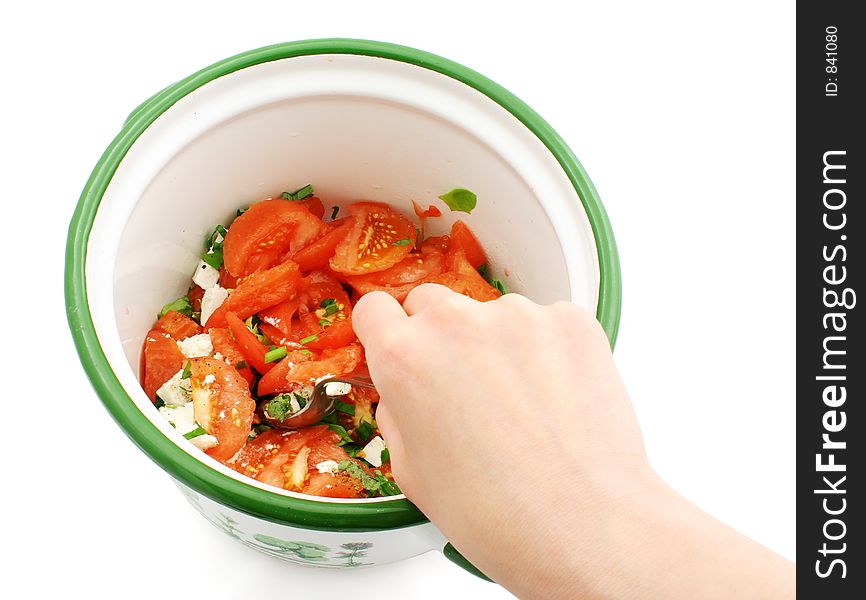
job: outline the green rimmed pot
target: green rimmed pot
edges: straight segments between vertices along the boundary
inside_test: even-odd
[[[70,223],[66,259],[66,298],[69,323],[83,365],[99,397],[126,435],[174,479],[183,493],[205,518],[245,545],[298,564],[350,568],[393,562],[434,549],[475,572],[416,507],[402,496],[387,499],[327,500],[271,488],[239,475],[195,449],[160,416],[140,388],[137,375],[143,339],[161,305],[185,292],[203,240],[216,222],[229,223],[239,206],[312,182],[324,201],[338,206],[360,198],[387,202],[405,211],[413,198],[426,203],[455,186],[475,191],[479,205],[469,216],[461,213],[488,252],[493,272],[509,289],[544,303],[565,299],[593,308],[613,344],[620,315],[620,271],[613,235],[603,207],[588,176],[566,144],[540,116],[504,88],[468,68],[420,50],[379,42],[343,39],[324,39],[285,43],[250,51],[214,64],[165,89],[136,108],[93,170]],[[431,223],[431,235],[445,232],[456,217],[448,212]]]

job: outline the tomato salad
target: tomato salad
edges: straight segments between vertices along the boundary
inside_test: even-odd
[[[312,426],[297,430],[282,429],[283,420],[304,408],[316,383],[324,378],[349,373],[364,364],[364,352],[352,328],[352,309],[359,296],[374,290],[386,292],[402,302],[412,288],[425,282],[438,283],[479,301],[493,300],[505,292],[500,281],[486,279],[486,255],[466,224],[456,220],[448,235],[424,237],[425,220],[442,215],[437,208],[414,205],[419,224],[385,204],[359,201],[348,206],[348,216],[340,218],[337,206],[326,220],[324,207],[309,185],[302,189],[240,209],[230,226],[217,225],[209,237],[187,294],[165,305],[145,339],[141,375],[142,387],[161,413],[190,443],[237,472],[278,488],[319,496],[353,498],[395,495],[401,493],[391,474],[389,452],[377,429],[375,417],[378,395],[375,391],[344,386],[334,411]]]

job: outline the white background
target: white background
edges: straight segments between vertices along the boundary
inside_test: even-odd
[[[282,2],[21,3],[4,9],[0,37],[4,60],[0,144],[3,179],[2,250],[2,427],[6,474],[3,495],[3,598],[102,596],[202,598],[277,597],[506,598],[507,592],[474,579],[435,553],[368,571],[336,572],[293,567],[244,548],[199,518],[160,470],[127,440],[101,407],[79,365],[65,321],[62,280],[66,228],[79,193],[91,169],[132,108],[160,88],[226,56],[279,41],[330,36],[361,37],[403,43],[449,57],[489,76],[535,107],[566,139],[591,175],[610,214],[621,253],[624,305],[616,358],[639,415],[652,463],[669,483],[711,513],[790,559],[794,553],[794,3],[592,2],[471,3],[467,2]]]

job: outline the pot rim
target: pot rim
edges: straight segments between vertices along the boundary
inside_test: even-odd
[[[540,115],[506,89],[480,74],[451,60],[414,48],[378,41],[342,38],[328,38],[286,42],[244,52],[213,64],[165,88],[135,108],[95,166],[82,192],[69,225],[65,261],[65,295],[68,321],[82,365],[97,394],[112,417],[137,446],[175,479],[192,489],[234,509],[272,522],[312,529],[335,531],[370,531],[424,524],[428,519],[407,499],[386,500],[374,503],[337,503],[284,496],[242,483],[215,470],[185,452],[162,434],[139,410],[120,384],[101,348],[90,313],[86,292],[85,271],[88,238],[102,198],[115,172],[128,151],[142,133],[163,113],[184,96],[218,78],[251,66],[282,59],[321,54],[348,54],[395,60],[431,70],[466,84],[488,97],[513,115],[542,142],[555,158],[571,182],[588,217],[597,248],[599,275],[597,317],[613,347],[618,331],[621,309],[621,275],[617,249],[607,214],[589,177],[567,144]]]

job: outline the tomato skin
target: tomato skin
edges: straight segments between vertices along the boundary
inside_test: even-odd
[[[438,252],[432,251],[425,254],[414,253],[410,254],[398,263],[383,271],[364,275],[346,277],[346,282],[356,290],[358,285],[371,284],[377,286],[392,286],[396,287],[411,283],[419,282],[427,277],[440,274],[443,270],[443,255]]]
[[[252,273],[253,269],[248,264],[251,258],[260,254],[267,258],[263,265],[262,259],[257,259],[255,268],[262,268],[269,262],[276,260],[287,252],[295,252],[320,235],[325,225],[302,203],[277,199],[271,199],[254,204],[234,221],[229,228],[223,244],[224,265],[230,274],[239,277]]]
[[[252,383],[254,376],[245,356],[239,347],[232,338],[229,329],[225,328],[214,328],[209,331],[215,353],[218,353],[223,356],[225,362],[235,368],[242,377],[247,381],[248,385]],[[248,365],[241,368],[236,367],[242,361]]]
[[[206,324],[206,328],[226,326],[225,315],[229,312],[234,312],[242,320],[264,309],[272,307],[293,297],[298,293],[301,283],[301,275],[297,264],[291,261],[286,261],[281,264],[266,271],[252,274],[239,283],[222,305],[213,312]]]
[[[330,374],[337,375],[351,372],[363,361],[363,351],[360,345],[356,343],[342,348],[325,350],[318,356],[309,355],[307,360],[303,362],[293,359],[293,355],[299,354],[304,357],[300,352],[294,352],[280,361],[259,380],[257,391],[259,396],[291,391],[299,387],[310,384],[320,377]]]
[[[486,256],[481,246],[471,231],[466,224],[459,220],[452,225],[450,236],[450,250],[463,249],[466,258],[471,266],[476,269],[486,263]]]
[[[241,319],[234,313],[227,313],[226,318],[227,324],[242,355],[246,363],[262,375],[273,368],[274,363],[265,363],[265,355],[269,349],[249,330]]]
[[[315,472],[311,474],[308,484],[303,493],[322,497],[339,498],[361,498],[365,497],[364,489],[362,484],[359,479],[354,478],[345,473],[339,473],[335,474]]]
[[[428,209],[425,209],[414,200],[412,200],[413,208],[415,213],[419,219],[425,219],[429,217],[440,217],[442,213],[436,206],[432,205],[428,205]]]
[[[141,380],[145,393],[155,403],[157,390],[176,373],[183,368],[186,359],[177,345],[176,340],[167,333],[157,329],[152,329],[145,338],[143,353]]]
[[[315,240],[308,245],[291,255],[291,259],[297,263],[302,271],[306,272],[316,269],[322,269],[327,268],[330,258],[334,256],[336,248],[348,234],[354,225],[353,219],[342,219],[319,239]]]
[[[334,256],[328,261],[333,270],[349,275],[356,275],[381,271],[401,261],[412,250],[412,242],[400,246],[393,243],[402,240],[416,240],[415,225],[405,217],[384,204],[369,202],[351,204],[348,208],[353,217],[353,226],[346,237],[337,245]]]
[[[204,289],[197,285],[193,285],[189,290],[187,294],[191,304],[193,312],[201,312],[201,303],[204,293]]]
[[[166,333],[173,338],[178,341],[182,340],[188,337],[202,333],[203,328],[190,318],[182,314],[175,311],[168,311],[156,322],[153,328]]]
[[[256,406],[250,395],[248,384],[235,368],[220,360],[208,357],[190,359],[190,380],[195,419],[207,432],[217,438],[218,445],[205,451],[216,460],[225,461],[234,456],[247,440]]]
[[[295,201],[303,205],[309,212],[319,219],[323,219],[325,210],[321,199],[315,196],[311,196],[299,201]]]

